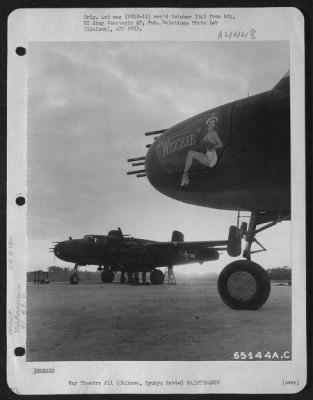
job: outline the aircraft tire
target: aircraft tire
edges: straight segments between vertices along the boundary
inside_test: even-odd
[[[101,274],[101,279],[103,283],[112,283],[114,279],[114,275],[112,271],[108,270],[103,270]]]
[[[71,284],[75,285],[79,283],[80,279],[79,275],[77,273],[73,273],[70,277],[69,281],[70,281]]]
[[[218,290],[223,302],[231,308],[237,310],[256,310],[262,307],[268,299],[271,288],[270,279],[266,271],[259,264],[246,260],[238,260],[227,265],[222,271],[218,279]]]
[[[164,280],[164,276],[165,277],[162,271],[158,269],[155,269],[151,272],[150,277],[151,284],[163,284]]]

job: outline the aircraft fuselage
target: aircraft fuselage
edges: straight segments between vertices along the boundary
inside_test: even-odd
[[[142,239],[126,238],[121,241],[116,239],[112,240],[106,236],[96,235],[88,235],[89,238],[76,239],[63,241],[57,244],[54,249],[54,253],[59,259],[79,265],[97,265],[106,267],[110,267],[112,271],[118,271],[122,270],[136,272],[147,271],[151,271],[157,267],[172,265],[180,265],[194,263],[199,263],[219,259],[219,252],[214,248],[200,249],[196,251],[190,252],[185,251],[173,252],[164,251],[164,252],[149,254],[149,250],[144,252],[145,245],[155,243],[155,242]]]

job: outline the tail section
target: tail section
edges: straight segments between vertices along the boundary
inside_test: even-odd
[[[288,71],[279,82],[275,85],[273,89],[275,89],[288,93],[290,92],[290,75],[289,71]]]
[[[174,231],[173,230],[172,235],[171,241],[174,242],[184,242],[184,234],[179,231]]]

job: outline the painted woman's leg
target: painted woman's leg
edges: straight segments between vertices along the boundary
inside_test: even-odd
[[[193,159],[195,159],[203,165],[208,166],[210,166],[210,164],[206,154],[201,153],[194,151],[188,151],[185,163],[184,171],[181,182],[181,186],[185,186],[189,184],[189,180],[188,173],[189,169],[191,168]]]
[[[191,168],[192,164],[192,154],[190,154],[195,152],[191,151],[188,151],[185,162],[184,170],[181,181],[181,186],[187,186],[189,183],[188,170]]]
[[[201,153],[193,151],[189,152],[193,154],[191,156],[193,161],[193,159],[194,159],[198,161],[201,164],[205,166],[210,166],[210,162],[206,154]]]

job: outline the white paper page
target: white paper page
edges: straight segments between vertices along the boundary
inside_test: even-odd
[[[305,176],[304,89],[304,19],[296,8],[152,9],[21,9],[13,12],[8,19],[8,133],[7,323],[7,371],[9,387],[17,394],[113,393],[292,393],[300,391],[306,385]],[[123,233],[152,241],[169,242],[173,230],[183,231],[185,242],[227,240],[229,227],[237,224],[237,210],[225,205],[240,196],[252,198],[250,191],[241,189],[246,179],[239,179],[255,166],[253,157],[218,199],[220,207],[190,205],[174,198],[183,192],[179,179],[172,196],[166,196],[152,186],[146,177],[138,178],[126,174],[131,168],[126,159],[146,155],[154,136],[144,136],[145,132],[168,129],[193,116],[220,106],[251,97],[251,105],[259,94],[271,90],[286,74],[290,74],[291,221],[285,221],[257,234],[256,238],[268,251],[251,254],[251,259],[265,269],[292,268],[292,285],[284,279],[272,280],[270,297],[258,310],[233,310],[222,301],[217,288],[218,277],[226,265],[244,257],[230,257],[223,249],[218,260],[174,266],[176,285],[167,285],[168,274],[163,285],[120,285],[118,270],[112,284],[103,283],[92,259],[79,268],[80,284],[72,285],[67,281],[76,261],[62,261],[52,253],[57,243],[90,235],[86,240],[101,241],[111,231],[121,227]],[[249,108],[236,118],[241,103],[236,104],[228,126],[224,120],[221,152],[217,157],[216,172],[232,153],[238,128],[253,120]],[[161,163],[169,157],[173,160],[191,146],[194,133],[183,137],[175,135],[167,142],[160,133]],[[270,100],[264,110],[264,136],[276,117],[278,135],[285,113],[272,115]],[[238,165],[243,162],[242,146],[253,147],[255,131],[252,127],[251,139],[239,145]],[[271,207],[281,197],[274,191],[262,194]],[[187,194],[195,181],[191,168],[185,190]],[[180,254],[190,260],[199,253],[185,249]],[[289,154],[277,151],[277,166]],[[251,278],[243,276],[243,291],[247,290]],[[133,243],[122,249],[129,256]],[[143,262],[137,251],[134,264]],[[145,175],[147,164],[137,168]],[[264,169],[268,166],[265,146]],[[276,139],[272,131],[269,145]],[[254,241],[253,250],[262,249]],[[265,190],[267,181],[258,185]],[[289,141],[289,130],[283,133]],[[202,191],[210,191],[209,183]]]

